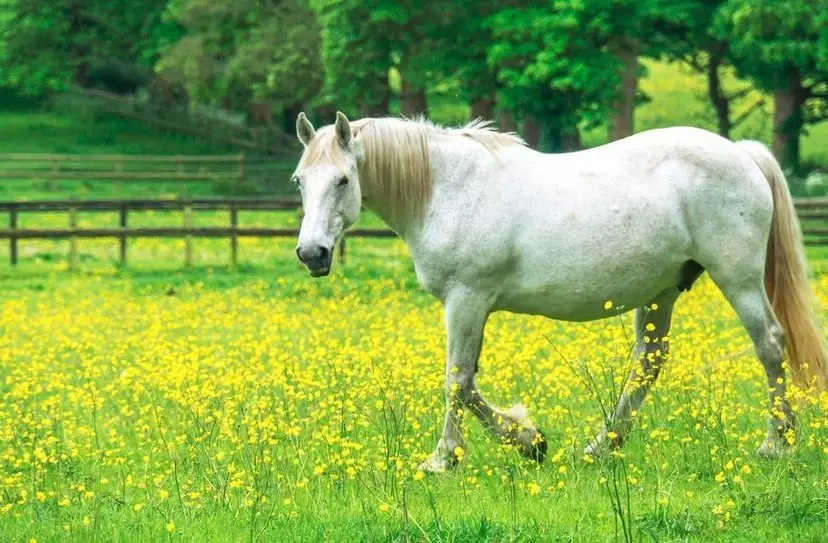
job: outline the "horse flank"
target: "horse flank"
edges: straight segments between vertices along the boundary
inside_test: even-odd
[[[514,145],[525,145],[524,141],[515,134],[497,132],[490,121],[477,119],[460,128],[445,128],[422,119],[412,120],[389,118],[368,118],[350,122],[354,137],[362,146],[362,157],[358,164],[360,186],[366,199],[383,200],[392,221],[406,217],[416,219],[421,218],[430,199],[433,187],[432,170],[428,144],[429,137],[436,135],[464,137],[479,143],[492,154],[496,154],[503,148]],[[319,130],[300,160],[299,169],[310,167],[316,164],[328,162],[342,169],[346,168],[345,155],[330,126]]]

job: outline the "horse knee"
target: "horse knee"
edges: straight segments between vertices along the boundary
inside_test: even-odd
[[[475,396],[473,380],[473,376],[462,374],[456,374],[450,376],[446,381],[447,393],[449,397],[463,405],[467,406],[471,404]]]

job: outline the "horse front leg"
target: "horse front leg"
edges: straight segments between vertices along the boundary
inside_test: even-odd
[[[445,321],[447,332],[447,356],[445,378],[446,410],[443,430],[435,451],[419,466],[422,471],[439,472],[455,467],[465,453],[465,442],[462,435],[462,416],[464,408],[468,408],[492,433],[517,446],[521,453],[537,460],[542,460],[546,450],[546,442],[542,435],[534,428],[525,423],[526,413],[522,408],[514,408],[506,413],[489,405],[480,393],[475,384],[475,375],[480,354],[484,329],[489,312],[489,306],[486,299],[470,291],[463,290],[454,292],[447,299],[445,305]]]
[[[442,433],[435,450],[419,467],[422,471],[433,472],[441,472],[457,466],[465,451],[465,441],[462,434],[462,422],[463,408],[471,398],[474,382],[474,377],[481,348],[484,329],[489,312],[488,304],[482,297],[464,289],[452,292],[446,298],[444,310],[447,341],[445,380],[446,409]]]

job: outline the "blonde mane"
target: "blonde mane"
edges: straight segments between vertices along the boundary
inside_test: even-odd
[[[361,143],[364,155],[358,163],[359,178],[363,196],[369,199],[382,200],[387,211],[389,220],[393,222],[406,217],[417,219],[421,218],[431,197],[433,181],[428,145],[428,136],[438,134],[468,138],[479,143],[493,154],[508,146],[525,144],[516,134],[497,132],[490,121],[477,119],[460,128],[445,128],[424,120],[411,120],[392,118],[367,118],[350,122],[353,137]],[[343,150],[336,140],[332,125],[319,130],[303,154],[299,164],[299,169],[323,162],[329,162],[341,168],[346,168]]]

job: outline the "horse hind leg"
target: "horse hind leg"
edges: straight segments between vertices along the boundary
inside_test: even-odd
[[[632,427],[633,413],[638,411],[659,374],[669,349],[669,334],[672,312],[676,299],[683,289],[674,287],[660,294],[643,308],[635,309],[635,320],[636,343],[633,356],[634,365],[623,390],[612,413],[608,418],[601,432],[584,451],[586,455],[602,456],[614,448],[620,446]]]
[[[786,383],[785,372],[782,364],[784,356],[784,332],[775,315],[764,288],[763,271],[758,271],[750,279],[734,282],[722,281],[718,282],[715,273],[711,273],[711,277],[717,284],[739,317],[751,339],[756,353],[765,370],[769,395],[770,413],[767,436],[757,452],[761,456],[776,457],[790,454],[796,431],[796,420],[786,395]]]

